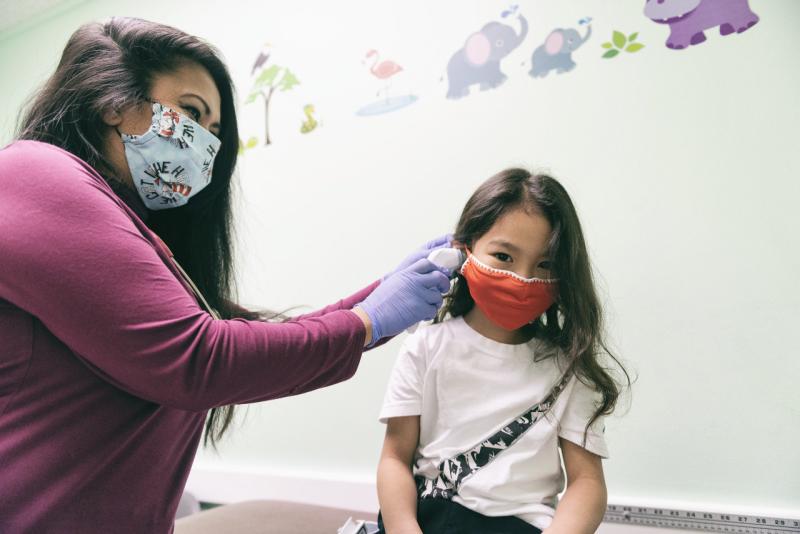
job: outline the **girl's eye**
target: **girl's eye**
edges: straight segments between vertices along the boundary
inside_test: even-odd
[[[183,109],[188,112],[188,113],[194,121],[199,121],[201,115],[198,109],[192,106],[183,106]]]
[[[493,254],[493,256],[502,262],[506,262],[511,261],[512,258],[508,255],[504,253],[500,252],[498,252]]]
[[[551,261],[544,261],[539,263],[538,268],[548,270],[552,270],[553,265]]]

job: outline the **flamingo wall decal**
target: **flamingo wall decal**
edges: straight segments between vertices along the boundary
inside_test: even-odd
[[[386,81],[386,84],[383,90],[387,99],[389,98],[389,93],[390,79],[403,70],[403,67],[391,60],[385,60],[381,61],[377,50],[371,48],[367,53],[362,63],[364,63],[371,58],[373,58],[372,64],[369,69],[370,73],[378,79]],[[377,96],[380,96],[380,91],[378,91]]]
[[[367,52],[364,60],[374,57],[373,63],[370,68],[370,72],[378,79],[385,80],[390,78],[404,69],[401,66],[392,60],[379,61],[379,54],[377,50],[372,49]]]

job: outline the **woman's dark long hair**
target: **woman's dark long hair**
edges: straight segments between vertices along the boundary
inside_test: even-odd
[[[494,224],[505,213],[518,208],[544,216],[550,223],[552,230],[549,246],[554,265],[554,274],[559,280],[557,301],[530,326],[535,337],[543,340],[563,353],[566,370],[573,370],[578,378],[601,393],[602,400],[586,427],[586,431],[601,416],[613,413],[621,388],[601,360],[605,355],[616,363],[624,376],[624,382],[630,387],[630,377],[625,369],[608,348],[603,337],[602,312],[593,281],[588,254],[577,213],[565,189],[556,179],[542,174],[532,174],[525,169],[513,168],[503,171],[491,177],[476,190],[466,204],[456,227],[453,239],[471,248]],[[453,317],[463,316],[471,310],[475,304],[464,277],[459,274],[435,320],[442,322],[448,314]]]
[[[215,160],[211,182],[185,206],[150,213],[147,223],[167,244],[211,305],[225,318],[260,319],[261,315],[243,309],[234,304],[235,285],[232,252],[231,181],[237,158],[239,138],[234,102],[234,89],[228,70],[215,49],[201,40],[169,26],[132,18],[114,18],[104,24],[92,23],[81,26],[69,39],[55,72],[32,98],[20,116],[16,138],[46,142],[60,147],[81,158],[107,178],[114,177],[113,167],[102,152],[108,126],[103,122],[103,112],[127,110],[150,100],[150,90],[155,76],[168,72],[186,62],[196,63],[205,68],[213,79],[221,97],[220,149]],[[206,422],[205,442],[215,446],[232,421],[234,406],[213,408]]]

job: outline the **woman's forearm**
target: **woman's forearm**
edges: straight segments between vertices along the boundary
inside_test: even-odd
[[[380,281],[376,281],[365,287],[354,294],[322,308],[311,312],[288,318],[286,321],[291,322],[304,319],[319,317],[333,311],[344,310],[352,310],[356,305],[362,301],[379,285]]]
[[[416,519],[417,503],[417,491],[410,468],[397,458],[381,458],[378,469],[377,486],[382,518],[387,534],[422,534]]]
[[[577,479],[570,484],[558,505],[553,522],[542,534],[594,534],[596,530],[602,521],[606,508],[607,500],[607,491],[603,480],[587,477]]]

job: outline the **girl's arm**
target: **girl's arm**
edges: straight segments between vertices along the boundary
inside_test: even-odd
[[[387,534],[423,534],[416,520],[417,504],[417,492],[411,469],[414,453],[418,444],[420,416],[389,417],[383,448],[378,467],[377,486],[382,518]]]
[[[602,465],[601,458],[576,444],[562,438],[558,438],[562,453],[567,476],[567,488],[557,508],[553,522],[542,534],[593,534],[601,523],[606,509],[607,499],[607,494]]]

